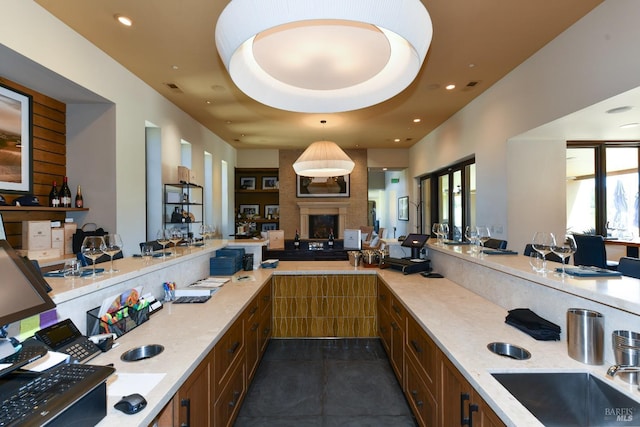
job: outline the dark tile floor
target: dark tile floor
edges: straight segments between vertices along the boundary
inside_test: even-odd
[[[276,426],[280,427],[387,426],[417,426],[379,339],[273,339],[268,346],[244,401],[235,424],[236,427],[257,427]]]

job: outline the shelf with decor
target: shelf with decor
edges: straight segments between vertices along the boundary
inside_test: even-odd
[[[163,223],[165,229],[178,229],[185,233],[192,235],[199,233],[199,228],[203,221],[204,215],[203,192],[203,187],[195,184],[183,183],[178,183],[174,184],[164,184],[164,202]]]
[[[279,180],[277,168],[235,168],[235,200],[236,232],[237,236],[257,235],[263,231],[279,229]]]

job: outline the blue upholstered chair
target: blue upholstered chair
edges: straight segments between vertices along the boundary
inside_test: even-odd
[[[640,258],[625,257],[621,257],[618,266],[618,271],[623,275],[640,279]]]
[[[507,249],[507,241],[505,240],[495,239],[491,238],[485,242],[484,245],[485,248],[496,249],[500,249],[502,250]]]
[[[606,251],[604,239],[601,235],[591,235],[573,234],[578,249],[574,255],[574,264],[576,265],[593,266],[606,269],[616,270],[618,265],[618,261],[608,261],[606,255]]]

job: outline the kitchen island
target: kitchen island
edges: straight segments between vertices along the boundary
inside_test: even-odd
[[[466,247],[429,247],[429,255],[434,269],[447,277],[442,279],[403,274],[394,270],[353,267],[346,261],[306,262],[281,262],[276,269],[261,269],[241,273],[251,279],[237,280],[237,274],[205,304],[167,304],[147,322],[117,340],[118,347],[97,357],[91,363],[102,364],[114,363],[117,374],[108,380],[108,389],[113,390],[121,379],[135,379],[137,375],[154,374],[157,382],[146,395],[148,407],[136,415],[124,415],[111,407],[120,396],[109,396],[107,416],[99,425],[150,425],[248,306],[274,275],[302,275],[359,274],[376,275],[390,290],[443,353],[505,424],[512,426],[542,426],[490,373],[523,371],[590,372],[639,401],[640,392],[618,379],[608,379],[604,374],[613,357],[609,344],[605,351],[605,366],[592,366],[579,363],[568,356],[564,331],[559,342],[537,341],[503,322],[509,308],[528,307],[565,329],[564,315],[569,307],[596,309],[605,315],[606,335],[613,329],[638,329],[640,308],[640,279],[616,278],[594,280],[570,279],[563,281],[552,276],[542,276],[532,273],[526,257],[509,255],[480,258],[466,254]],[[118,288],[142,282],[157,286],[156,281],[165,281],[163,263],[172,264],[186,276],[179,286],[187,284],[189,278],[205,272],[214,247],[210,247],[142,270],[128,280],[118,281]],[[84,314],[83,301],[104,288],[100,280],[87,284],[86,292],[67,285],[65,279],[55,279],[50,282],[54,290],[54,300],[75,302],[75,309]],[[532,354],[531,359],[520,361],[498,356],[486,350],[487,344],[496,340],[526,348]],[[122,362],[119,355],[126,350],[144,344],[162,344],[166,349],[156,357],[138,362]],[[132,261],[125,258],[119,266]],[[66,314],[73,310],[65,307]]]

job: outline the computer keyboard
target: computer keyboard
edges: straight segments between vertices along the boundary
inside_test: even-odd
[[[6,374],[46,355],[48,349],[43,344],[31,339],[23,342],[20,350],[0,360],[0,364],[5,367],[0,370],[0,376]]]
[[[91,391],[115,371],[112,367],[103,366],[72,364],[61,364],[40,374],[26,373],[29,379],[25,381],[12,380],[4,381],[0,388],[0,426],[33,425],[42,425],[55,417]]]

